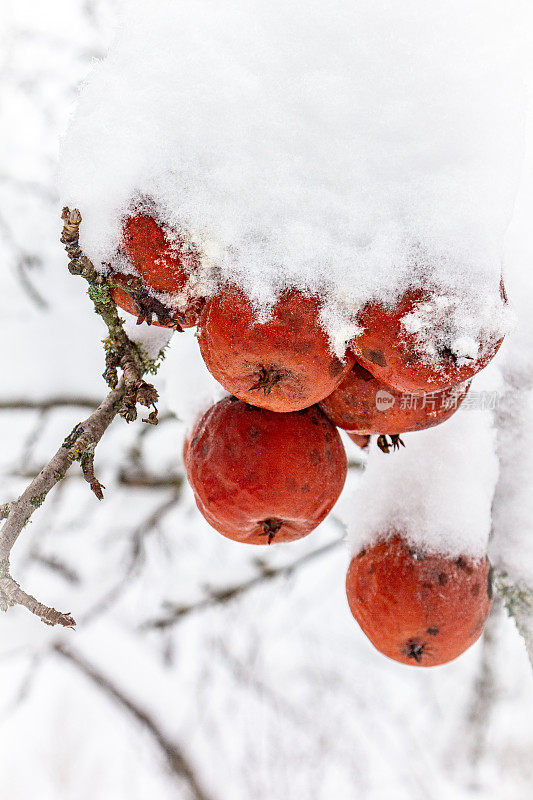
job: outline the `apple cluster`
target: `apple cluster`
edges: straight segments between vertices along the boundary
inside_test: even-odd
[[[373,434],[384,452],[403,445],[402,434],[439,425],[455,413],[468,392],[472,377],[490,362],[502,342],[495,338],[477,342],[473,356],[458,355],[439,329],[434,331],[431,358],[413,323],[418,310],[432,307],[432,289],[409,289],[394,306],[370,303],[357,316],[357,332],[341,357],[333,353],[320,321],[321,299],[293,288],[285,288],[266,318],[260,316],[245,293],[236,285],[221,285],[214,294],[202,293],[202,256],[185,237],[167,229],[154,213],[138,212],[124,220],[121,253],[146,290],[142,297],[125,283],[111,292],[118,306],[142,320],[179,329],[196,326],[199,347],[207,368],[230,395],[209,408],[197,422],[184,445],[184,465],[200,512],[215,530],[234,541],[261,545],[295,540],[309,534],[330,512],[342,491],[348,464],[338,428],[343,428],[359,447],[367,447]],[[488,559],[455,558],[410,549],[401,530],[386,530],[374,544],[356,554],[349,567],[346,586],[350,610],[369,639],[385,655],[405,663],[426,666],[445,663],[467,649],[481,634],[492,600]],[[146,296],[158,297],[155,316]],[[507,302],[502,281],[500,288],[501,303]]]

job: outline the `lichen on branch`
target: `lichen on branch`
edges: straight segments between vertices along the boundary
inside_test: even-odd
[[[92,263],[83,253],[79,245],[79,229],[82,217],[78,209],[70,210],[67,206],[62,211],[63,227],[61,238],[70,260],[68,267],[71,274],[83,276],[89,283],[88,293],[93,303],[96,313],[102,318],[108,329],[108,335],[104,341],[106,356],[106,363],[104,377],[110,388],[115,388],[118,381],[118,370],[122,369],[126,388],[124,400],[119,412],[128,422],[137,419],[137,404],[155,408],[146,421],[157,425],[157,414],[155,406],[159,396],[154,386],[143,379],[143,375],[147,373],[155,374],[159,362],[149,359],[140,347],[129,339],[125,332],[114,301],[111,295],[111,287],[124,285],[124,276],[105,276],[97,271]],[[132,286],[135,279],[131,277]],[[139,292],[144,291],[140,286]]]

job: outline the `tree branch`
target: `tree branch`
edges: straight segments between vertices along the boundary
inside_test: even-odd
[[[54,397],[40,401],[35,401],[19,398],[0,400],[0,411],[15,411],[20,410],[37,411],[45,413],[53,410],[57,408],[63,408],[74,407],[92,409],[96,408],[100,404],[100,399],[94,398],[70,397]]]
[[[10,606],[20,605],[28,609],[31,613],[40,618],[42,622],[51,626],[58,625],[65,627],[74,627],[76,623],[70,612],[63,613],[44,605],[39,602],[31,595],[23,591],[10,575],[4,574],[0,579],[0,609],[6,611]]]
[[[0,519],[6,519],[0,531],[0,608],[5,611],[12,606],[20,604],[47,624],[71,627],[76,623],[69,613],[65,614],[42,604],[23,590],[10,574],[10,553],[17,539],[35,510],[43,503],[51,489],[62,480],[74,461],[79,461],[83,476],[98,499],[103,499],[103,488],[94,473],[94,449],[118,412],[129,422],[137,417],[136,404],[155,408],[146,421],[157,424],[155,404],[158,398],[157,390],[143,379],[145,372],[157,372],[158,362],[148,359],[140,347],[127,337],[110,292],[109,283],[94,267],[79,247],[79,227],[82,219],[79,211],[63,208],[63,229],[61,237],[70,259],[69,270],[72,274],[81,275],[89,282],[89,293],[96,311],[107,325],[109,336],[105,341],[106,353],[106,369],[104,375],[111,389],[107,397],[85,421],[76,425],[51,460],[37,475],[18,499],[11,503],[0,506]],[[117,371],[120,366],[124,375],[119,381]]]
[[[122,380],[115,390],[111,391],[103,402],[84,422],[77,424],[71,433],[65,440],[51,460],[31,482],[19,498],[15,501],[2,507],[5,522],[0,532],[0,607],[4,610],[14,605],[22,605],[46,623],[53,625],[58,624],[69,627],[76,623],[69,614],[62,614],[38,602],[30,595],[23,591],[9,573],[9,560],[11,551],[18,537],[34,512],[44,501],[50,490],[62,479],[73,462],[77,460],[82,460],[87,452],[93,453],[95,447],[114,418],[122,402],[126,389]]]
[[[106,354],[106,365],[104,377],[110,388],[115,388],[118,380],[117,369],[122,368],[125,385],[125,391],[119,412],[128,422],[137,419],[137,403],[146,407],[154,406],[158,399],[158,393],[154,386],[143,379],[143,375],[148,372],[154,374],[158,367],[158,362],[148,359],[140,347],[129,339],[125,332],[110,290],[113,285],[122,285],[124,276],[116,276],[106,277],[97,271],[90,260],[84,255],[79,245],[79,229],[82,218],[79,210],[66,207],[62,211],[63,227],[61,241],[64,245],[70,260],[68,267],[70,274],[83,276],[90,283],[88,292],[96,311],[106,324],[109,334],[104,343]],[[145,421],[157,425],[157,413],[152,413]]]
[[[84,422],[77,424],[61,445],[52,459],[31,482],[19,498],[11,504],[9,513],[0,534],[0,564],[9,559],[10,552],[16,540],[33,513],[44,501],[48,493],[63,477],[73,462],[82,459],[85,453],[98,443],[117,413],[124,396],[125,386],[122,380],[115,390],[111,391],[105,399],[98,407]]]
[[[245,582],[221,589],[210,589],[207,597],[193,604],[178,606],[168,603],[164,604],[169,611],[167,616],[145,621],[141,626],[141,630],[155,629],[164,630],[176,624],[189,614],[231,601],[237,597],[246,593],[261,584],[283,577],[288,578],[297,570],[304,565],[326,554],[339,547],[345,540],[343,536],[308,553],[289,564],[273,569],[263,562],[259,562],[260,571],[258,575]]]
[[[202,787],[192,765],[184,753],[182,748],[165,735],[152,717],[129,698],[106,676],[76,652],[62,643],[54,645],[54,652],[72,665],[88,679],[102,690],[124,710],[128,712],[144,729],[148,731],[163,753],[171,772],[177,777],[185,782],[196,800],[213,800],[212,796]]]
[[[494,582],[495,588],[502,599],[507,611],[510,616],[514,618],[517,629],[524,640],[528,656],[532,667],[533,667],[533,592],[530,588],[520,585],[515,582],[504,572],[500,572],[495,575]]]

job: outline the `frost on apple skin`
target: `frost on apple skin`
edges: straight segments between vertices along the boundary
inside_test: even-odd
[[[508,305],[504,304],[494,284],[490,293],[480,295],[474,306],[468,306],[461,296],[442,293],[437,289],[432,297],[419,302],[412,311],[404,315],[401,320],[401,326],[412,338],[416,345],[417,353],[425,363],[438,370],[442,363],[443,352],[451,355],[457,367],[467,366],[483,358],[511,329],[513,321],[513,314]]]

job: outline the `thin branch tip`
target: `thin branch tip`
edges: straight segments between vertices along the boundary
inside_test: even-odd
[[[44,623],[50,626],[54,626],[58,625],[67,628],[72,628],[76,626],[76,622],[70,612],[60,612],[53,608],[45,605],[36,600],[36,598],[22,590],[18,583],[7,573],[3,573],[0,579],[0,609],[5,612],[11,607],[19,605],[24,607]]]

